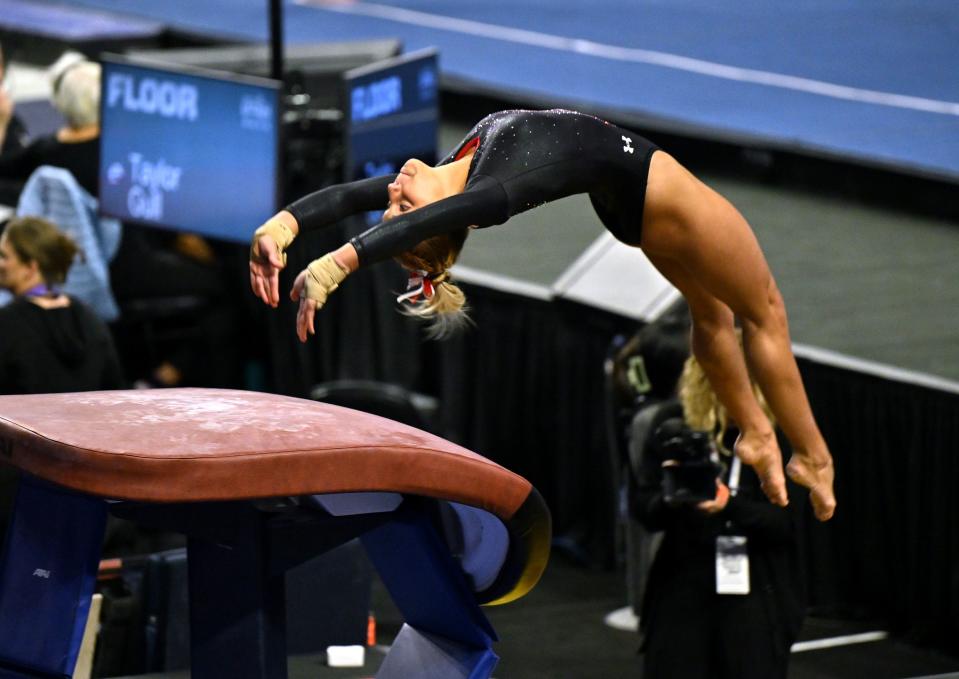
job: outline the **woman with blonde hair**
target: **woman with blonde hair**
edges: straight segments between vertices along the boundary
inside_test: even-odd
[[[710,433],[718,449],[731,456],[732,451],[727,440],[727,433],[736,426],[730,419],[728,412],[719,399],[700,363],[693,357],[689,357],[685,362],[679,382],[679,397],[683,411],[684,419],[689,426],[696,430]],[[758,404],[772,425],[775,426],[775,418],[766,400],[758,386],[752,381],[751,387]]]
[[[806,612],[802,570],[798,559],[797,512],[764,502],[756,475],[731,455],[736,425],[715,393],[697,359],[689,357],[679,382],[679,400],[663,407],[658,431],[647,443],[637,476],[633,512],[648,531],[662,532],[662,540],[651,565],[640,616],[644,667],[644,679],[786,679],[790,653]],[[669,470],[676,467],[677,441],[692,441],[695,431],[706,433],[716,444],[723,462],[715,479],[715,497],[701,502],[698,488],[683,498],[675,494],[677,481],[663,482]],[[753,385],[759,404],[765,404],[760,389]]]
[[[774,432],[749,387],[749,373],[755,375],[795,450],[787,472],[808,489],[817,517],[826,521],[834,512],[832,457],[815,423],[791,348],[784,305],[756,239],[744,218],[730,203],[646,139],[593,116],[566,110],[504,111],[485,117],[436,168],[411,158],[396,174],[323,189],[291,204],[255,231],[251,248],[250,281],[254,294],[272,307],[280,303],[278,274],[285,264],[284,252],[301,230],[320,229],[346,216],[386,206],[384,221],[312,263],[295,280],[290,297],[299,304],[296,326],[301,342],[314,332],[314,316],[332,291],[354,270],[394,256],[410,269],[423,288],[416,313],[439,322],[439,334],[462,323],[464,298],[447,276],[470,229],[501,224],[514,215],[568,195],[587,192],[605,228],[624,243],[641,248],[659,271],[685,295],[693,318],[692,347],[716,392],[742,430],[735,453],[757,469],[770,499],[779,505],[787,502],[781,456]],[[739,317],[744,328],[745,352],[740,349],[734,333],[734,315]]]

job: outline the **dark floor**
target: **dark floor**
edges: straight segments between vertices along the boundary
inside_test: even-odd
[[[571,564],[561,556],[554,557],[539,585],[523,599],[508,605],[485,609],[501,640],[494,648],[501,659],[494,676],[500,679],[553,679],[642,678],[641,661],[636,634],[611,629],[603,624],[605,614],[625,604],[625,581],[619,573],[590,570]],[[788,679],[914,679],[930,677],[959,677],[959,657],[954,658],[889,639],[834,648],[794,653]],[[365,679],[373,676],[384,656],[382,647],[368,650],[364,668],[328,668],[323,656],[299,656],[290,658],[289,673],[290,679]],[[859,633],[877,629],[864,623],[808,618],[800,639],[814,639]],[[399,615],[380,586],[374,585],[373,607],[378,619],[378,642],[387,644],[400,627]],[[189,672],[143,675],[139,679],[187,679]]]

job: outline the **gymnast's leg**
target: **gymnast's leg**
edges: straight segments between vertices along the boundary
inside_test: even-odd
[[[692,319],[692,351],[708,376],[711,384],[742,432],[736,446],[737,455],[756,469],[766,495],[776,504],[784,505],[787,501],[781,455],[774,431],[752,392],[749,375],[735,330],[733,313],[731,309],[700,286],[678,261],[650,254],[650,259],[659,271],[682,292],[689,306]]]
[[[826,444],[814,420],[792,351],[784,304],[754,234],[742,216],[727,200],[705,185],[664,152],[653,155],[649,176],[641,246],[651,259],[681,291],[697,300],[690,302],[695,327],[697,310],[706,317],[703,326],[722,316],[708,298],[714,297],[741,318],[746,362],[794,450],[786,472],[797,482],[809,489],[814,511],[820,520],[830,519],[835,507],[832,460]],[[716,367],[733,360],[728,338],[732,320],[724,320],[718,333],[697,342],[694,330],[694,351],[709,352],[702,345],[714,340],[711,371],[706,370],[711,382],[738,425],[747,432],[737,444],[737,455],[757,468],[765,484],[775,483],[773,467],[780,464],[780,454],[773,437],[755,421],[755,400],[748,391],[748,375],[737,366]],[[777,501],[779,489],[765,487],[772,500]]]

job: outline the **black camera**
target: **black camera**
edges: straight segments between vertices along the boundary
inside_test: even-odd
[[[662,461],[662,486],[664,494],[664,501],[671,506],[696,504],[714,499],[717,491],[716,481],[722,470],[714,443],[706,432],[692,430],[679,418],[671,418],[658,427],[654,435]]]

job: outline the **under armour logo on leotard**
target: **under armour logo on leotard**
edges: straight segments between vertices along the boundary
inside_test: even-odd
[[[632,141],[630,137],[622,136],[622,140],[625,142],[625,146],[623,147],[623,151],[631,154],[634,153],[634,149],[631,145]]]

